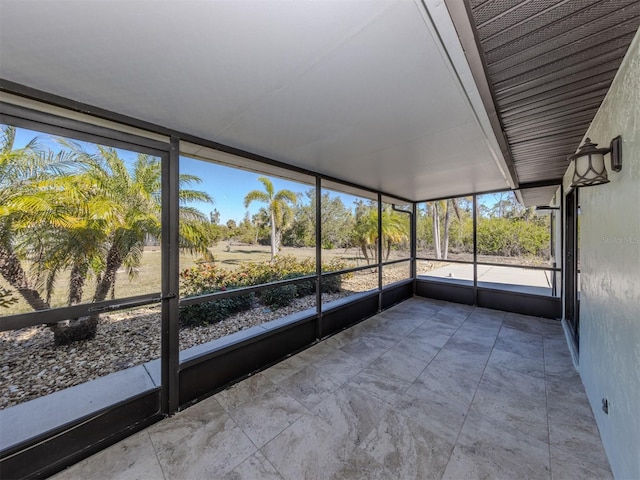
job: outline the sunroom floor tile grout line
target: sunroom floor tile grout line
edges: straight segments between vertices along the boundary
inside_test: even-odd
[[[468,418],[469,414],[479,387],[480,382],[481,382],[487,368],[489,360],[491,353],[490,353],[486,361],[482,371],[476,384],[473,396],[466,411],[464,420],[459,430],[455,441],[447,460],[447,467],[451,461],[453,453],[459,442],[460,436]],[[491,349],[492,353],[495,346],[501,329],[504,323],[504,317],[502,320]],[[478,307],[474,307],[474,308],[469,315],[463,324],[464,324],[471,314]],[[446,467],[442,474],[440,478],[443,477],[446,471]]]

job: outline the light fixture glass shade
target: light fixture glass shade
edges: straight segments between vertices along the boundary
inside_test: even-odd
[[[570,160],[574,160],[574,172],[571,187],[579,187],[590,186],[608,183],[609,182],[605,165],[604,154],[609,152],[609,149],[597,149],[597,144],[591,143],[590,139],[587,138],[584,145],[579,149],[577,153],[569,157]]]

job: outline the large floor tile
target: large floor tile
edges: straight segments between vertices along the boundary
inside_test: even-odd
[[[367,363],[338,349],[334,351],[314,364],[314,367],[321,371],[330,375],[340,381],[340,383],[344,383],[354,376],[367,366]]]
[[[252,401],[258,395],[262,395],[268,391],[276,390],[276,384],[272,382],[264,372],[260,372],[243,380],[214,395],[214,398],[219,402],[221,406],[227,410],[232,409],[248,401]]]
[[[410,382],[414,382],[428,364],[430,360],[421,359],[411,355],[400,346],[397,346],[389,350],[376,360],[371,363],[370,367],[383,374],[397,377]]]
[[[164,480],[163,474],[147,431],[145,430],[125,439],[117,444],[86,459],[52,477],[57,480],[101,480],[105,478],[123,480]]]
[[[547,319],[512,313],[507,313],[504,317],[504,325],[524,332],[541,334],[544,335],[552,335],[562,333],[562,327],[560,321]]]
[[[262,452],[269,461],[286,480],[312,479],[316,480],[333,479],[344,467],[350,461],[355,445],[345,436],[341,435],[318,417],[311,415],[306,415],[286,429],[261,449]]]
[[[408,355],[415,358],[420,361],[429,363],[437,355],[441,348],[432,345],[421,338],[408,337],[400,341],[393,349],[398,349],[404,352]]]
[[[325,399],[311,411],[323,420],[342,436],[346,437],[356,445],[359,445],[362,441],[380,421],[383,417],[392,407],[368,392],[348,385],[344,385]]]
[[[384,374],[373,368],[367,368],[351,379],[346,385],[359,389],[368,394],[373,396],[382,401],[390,405],[394,405],[407,388],[411,385],[411,382],[397,377]]]
[[[448,350],[460,355],[472,354],[485,355],[487,358],[491,352],[496,337],[475,335],[471,332],[462,332],[458,331],[442,348],[444,350]]]
[[[545,369],[548,375],[563,376],[570,377],[577,376],[577,372],[570,352],[567,345],[567,341],[563,333],[562,335],[544,336],[543,339],[544,353]]]
[[[598,429],[592,415],[587,415],[567,414],[567,409],[557,409],[550,407],[549,414],[549,442],[551,447],[571,454],[587,463],[591,463],[599,467],[608,466],[608,461],[602,445]]]
[[[467,318],[470,312],[464,312],[447,309],[443,308],[430,318],[431,320],[457,327],[463,324]]]
[[[234,469],[223,476],[220,480],[283,480],[283,478],[260,451],[259,451],[252,455]]]
[[[551,374],[546,376],[546,391],[548,408],[549,412],[553,417],[557,417],[559,421],[564,421],[565,418],[578,418],[584,421],[593,423],[595,422],[589,401],[582,385],[582,381],[576,372],[572,376]]]
[[[502,327],[499,333],[494,348],[504,351],[520,355],[526,358],[535,359],[543,359],[543,339],[542,335],[523,332],[507,327]]]
[[[542,441],[548,441],[548,431],[545,386],[544,379],[534,377],[509,370],[495,367],[487,366],[477,390],[470,410],[503,422],[517,429]]]
[[[434,384],[417,381],[409,387],[394,405],[394,411],[406,417],[411,421],[423,425],[431,431],[451,442],[455,441],[464,422],[469,406],[446,397],[439,395],[438,389]]]
[[[609,468],[608,463],[597,465],[571,453],[566,452],[552,446],[550,450],[551,458],[551,476],[552,480],[572,480],[576,479],[585,480],[613,480],[613,476]]]
[[[467,334],[472,337],[491,337],[495,342],[495,338],[498,335],[502,325],[502,321],[499,319],[484,316],[476,316],[472,313],[458,329],[457,332]],[[483,341],[489,341],[489,339],[483,339]]]
[[[480,381],[482,371],[468,368],[464,363],[453,363],[442,361],[437,357],[421,374],[418,378],[418,382],[428,385],[434,394],[446,401],[459,403],[467,407],[470,405]]]
[[[445,346],[435,357],[431,362],[429,366],[439,366],[443,368],[452,370],[452,373],[456,374],[462,371],[470,375],[477,376],[478,382],[485,368],[489,357],[489,353],[474,353],[467,351],[461,350],[454,346],[449,347]]]
[[[309,411],[303,405],[280,389],[269,390],[255,398],[251,402],[247,402],[229,411],[229,413],[243,431],[256,446],[260,448],[287,427]]]
[[[227,413],[224,412],[216,416],[196,423],[192,417],[186,423],[184,419],[185,415],[179,414],[159,424],[150,434],[151,440],[156,451],[162,470],[167,478],[193,479],[212,478],[220,477],[232,470],[258,450]],[[188,409],[182,414],[190,414],[193,418],[193,413]]]
[[[341,348],[342,351],[359,359],[364,362],[369,363],[382,355],[400,341],[396,338],[394,338],[375,336],[363,336],[355,339]]]
[[[279,383],[310,365],[309,363],[297,355],[293,355],[275,364],[262,372],[266,377],[274,383]]]
[[[331,353],[335,352],[335,348],[325,342],[319,342],[310,347],[298,353],[296,356],[298,359],[304,361],[308,365],[313,365]]]
[[[194,433],[212,423],[223,421],[230,417],[214,397],[210,397],[193,405],[169,418],[155,424],[147,429],[153,443],[158,439],[160,439],[167,443],[173,442],[178,443],[184,438],[194,435]]]
[[[447,328],[433,327],[434,324],[438,326],[438,322],[427,321],[423,325],[412,332],[411,339],[418,339],[425,343],[441,349],[450,339],[455,332],[455,328],[448,328],[449,326],[441,323],[442,326]]]
[[[382,465],[362,449],[356,448],[347,460],[341,463],[332,478],[332,480],[389,480],[389,473]]]
[[[464,425],[459,438],[446,469],[442,478],[447,480],[474,479],[494,479],[498,480],[527,479],[550,480],[550,465],[548,444],[527,435],[500,422],[475,413],[470,413]]]
[[[509,351],[501,350],[496,347],[493,350],[488,361],[488,366],[497,367],[514,371],[543,379],[545,376],[545,368],[543,359],[540,357],[536,358],[524,357],[520,354]]]
[[[424,323],[425,319],[416,317],[409,315],[406,319],[401,316],[397,316],[393,315],[383,324],[373,329],[368,333],[392,338],[401,338],[409,335]]]
[[[414,479],[419,480],[440,479],[446,467],[451,452],[454,446],[454,442],[441,436],[423,422],[416,422],[408,417],[393,411],[384,417],[376,429],[372,431],[360,447],[380,464],[384,466],[386,473],[386,478],[394,478],[406,480]]]
[[[282,381],[279,385],[286,392],[308,408],[312,408],[334,391],[341,386],[342,382],[328,373],[311,366],[303,369]]]
[[[417,329],[412,332],[412,336],[423,336],[428,337],[434,333],[438,333],[443,334],[449,337],[454,334],[459,327],[441,322],[437,321],[435,318],[425,320]]]

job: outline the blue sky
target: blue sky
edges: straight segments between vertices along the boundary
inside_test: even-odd
[[[263,190],[263,185],[258,180],[261,174],[185,157],[180,157],[180,173],[194,174],[204,180],[199,184],[194,184],[190,188],[207,192],[214,200],[213,204],[195,202],[190,204],[207,215],[216,208],[220,213],[220,223],[224,224],[231,219],[240,222],[248,210],[250,215],[255,214],[264,204],[255,201],[245,210],[244,205],[244,197],[246,193],[254,189]],[[33,138],[37,136],[41,147],[48,147],[55,151],[61,148],[54,136],[24,129],[18,128],[16,132],[15,148],[20,148],[25,145]],[[287,189],[303,196],[313,186],[269,176],[273,183],[276,190]],[[357,197],[331,191],[331,197],[340,196],[345,207],[353,209]],[[486,194],[479,197],[479,203],[490,206],[499,201],[500,194]],[[127,161],[133,162],[137,156],[135,152],[118,149],[119,155]],[[79,142],[89,153],[94,149],[94,145],[86,142]]]
[[[244,207],[244,197],[251,190],[264,190],[264,185],[257,180],[263,174],[260,174],[184,157],[180,157],[180,173],[192,174],[198,176],[204,181],[200,184],[191,186],[192,189],[206,191],[214,200],[214,204],[194,203],[193,206],[206,213],[217,209],[220,213],[220,223],[224,224],[230,219],[241,221],[247,211]],[[297,194],[303,195],[313,186],[285,180],[269,175],[276,191],[284,189],[290,190]],[[248,210],[251,215],[257,212],[264,204],[253,201]]]
[[[263,185],[258,180],[261,174],[185,157],[180,157],[180,173],[193,174],[204,180],[199,184],[193,184],[190,189],[206,191],[214,200],[213,204],[201,202],[195,202],[190,205],[208,214],[216,208],[220,213],[220,223],[224,224],[231,219],[240,222],[248,210],[251,215],[255,214],[264,204],[253,202],[248,209],[244,208],[244,196],[253,189],[263,190]],[[41,148],[49,148],[57,152],[61,147],[54,136],[17,127],[14,148],[21,148],[36,136]],[[277,177],[269,176],[276,190],[287,189],[304,197],[304,193],[315,186],[285,180]],[[340,196],[346,207],[353,208],[357,197],[346,194],[341,194],[331,191],[331,197]],[[136,157],[136,152],[118,149],[120,157],[129,162],[133,162]],[[85,142],[77,142],[88,152],[95,151],[93,144]]]

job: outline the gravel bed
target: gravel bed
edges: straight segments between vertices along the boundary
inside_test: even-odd
[[[95,339],[56,348],[53,343],[53,335],[47,327],[40,326],[5,332],[0,332],[0,393],[0,410],[5,408],[127,368],[160,358],[160,306],[155,306],[101,316]],[[291,305],[273,311],[263,305],[257,304],[253,309],[233,315],[221,322],[209,326],[180,330],[180,350],[216,339],[315,306],[315,295],[293,300]],[[356,275],[343,279],[343,291],[335,294],[323,294],[323,304],[358,292],[374,288],[377,284],[377,275]],[[396,276],[400,279],[406,277],[405,271],[400,268],[395,276],[390,269],[385,274],[386,279]]]

